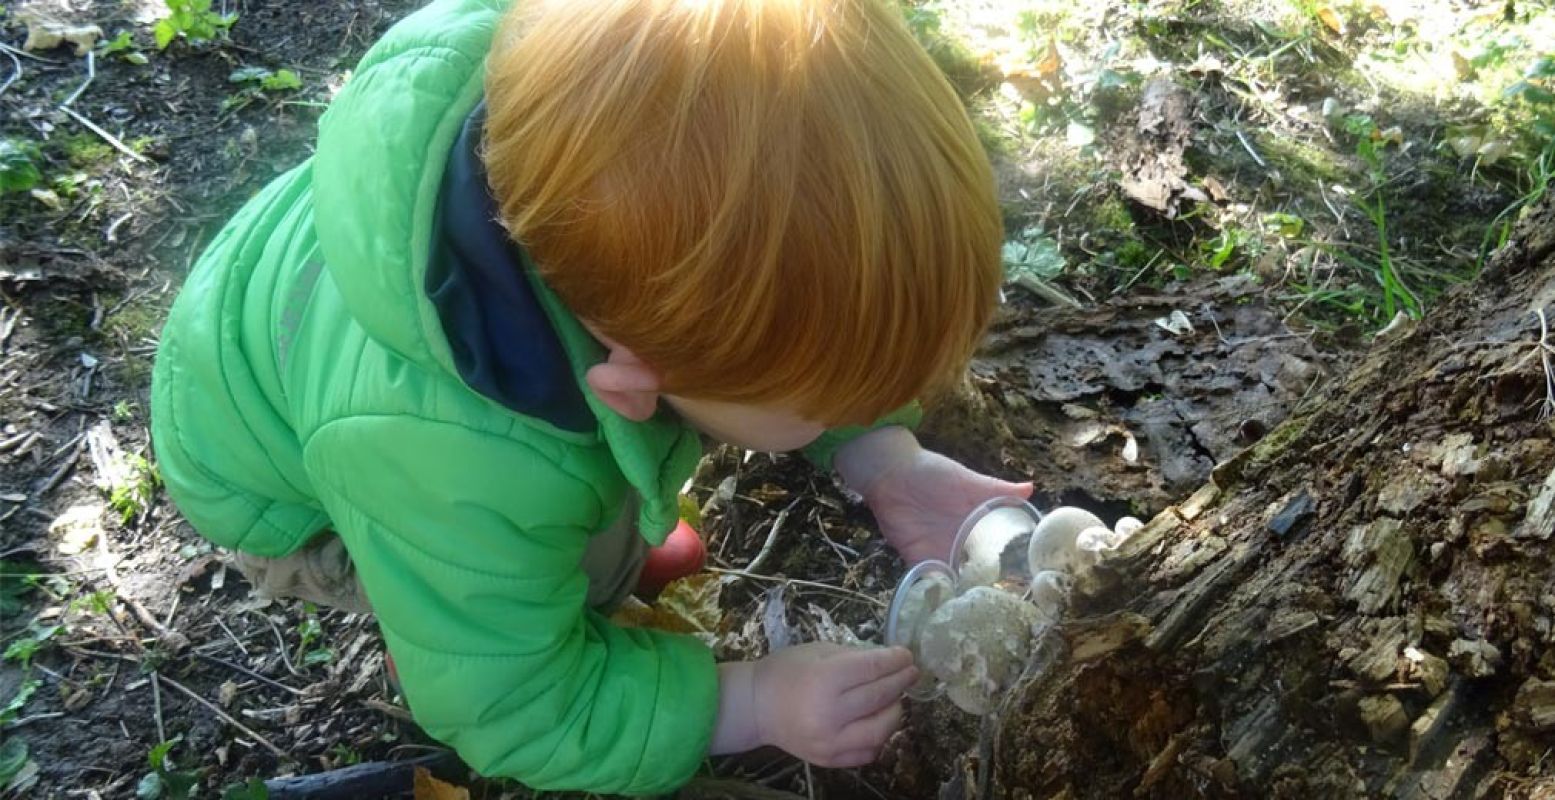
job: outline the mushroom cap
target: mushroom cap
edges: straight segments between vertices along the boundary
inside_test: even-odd
[[[1000,579],[1003,571],[1001,566],[1003,554],[1018,537],[1033,533],[1043,515],[1027,502],[1002,496],[980,506],[968,515],[957,535],[952,554],[952,565],[958,576],[958,583],[963,587],[990,585]]]
[[[970,713],[982,714],[992,709],[994,697],[1020,674],[1035,635],[1035,628],[1043,624],[1043,618],[1036,607],[1014,595],[991,587],[977,586],[938,607],[922,629],[918,650],[919,666],[943,682],[948,696],[956,706]]]
[[[1099,518],[1087,511],[1073,507],[1060,507],[1054,509],[1042,518],[1031,538],[1028,548],[1029,566],[1032,576],[1049,569],[1074,574],[1080,569],[1092,563],[1095,558],[1094,553],[1080,550],[1077,546],[1077,539],[1083,531],[1097,527],[1109,530]]]

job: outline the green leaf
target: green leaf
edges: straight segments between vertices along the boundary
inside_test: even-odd
[[[174,26],[170,18],[157,21],[153,27],[153,31],[155,43],[158,50],[165,50],[177,36],[177,30]]]
[[[17,692],[0,711],[0,726],[10,722],[17,718],[21,709],[41,685],[41,680],[34,678],[27,678],[19,685]]]
[[[1298,216],[1283,212],[1276,212],[1263,215],[1263,222],[1265,226],[1271,228],[1281,236],[1287,238],[1295,238],[1300,236],[1304,229],[1305,220]]]
[[[154,770],[162,771],[166,769],[167,757],[171,750],[181,742],[181,736],[175,736],[173,739],[161,742],[148,752],[148,762]]]
[[[267,68],[254,66],[246,66],[233,71],[229,76],[229,82],[238,84],[262,81],[272,76],[273,72]]]
[[[287,69],[281,69],[273,74],[262,78],[260,82],[262,89],[269,91],[280,91],[301,89],[302,83],[300,79],[293,71]]]
[[[1020,238],[1007,241],[1002,248],[1006,279],[1013,279],[1021,275],[1028,275],[1043,280],[1050,280],[1062,274],[1067,263],[1059,249],[1057,242],[1043,232],[1040,228],[1030,227],[1022,231]]]
[[[306,652],[302,660],[304,665],[310,666],[331,663],[335,658],[335,652],[330,648],[320,648]]]
[[[6,786],[26,765],[28,758],[28,748],[26,742],[17,737],[13,736],[0,743],[0,787]]]
[[[221,796],[221,800],[268,800],[269,796],[268,790],[264,782],[258,778],[250,778],[245,784],[235,784],[227,787]]]
[[[29,191],[41,181],[41,174],[33,160],[37,153],[36,147],[30,143],[17,141],[10,139],[0,139],[0,193]]]
[[[246,783],[229,786],[223,793],[222,800],[268,800],[269,796],[268,789],[263,780],[256,777],[249,779]]]
[[[99,48],[104,56],[110,55],[124,51],[132,50],[134,47],[133,37],[130,31],[126,30],[120,32],[113,40],[106,40],[99,44]]]
[[[125,62],[138,66],[146,65],[149,61],[148,57],[139,51],[136,51],[125,54],[122,58]]]
[[[203,772],[199,770],[189,770],[187,771],[167,772],[162,774],[165,790],[165,797],[169,800],[189,800],[193,789],[199,784]]]

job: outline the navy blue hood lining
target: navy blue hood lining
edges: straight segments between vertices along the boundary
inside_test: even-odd
[[[460,377],[472,389],[515,412],[540,419],[567,431],[592,432],[597,426],[558,337],[524,273],[533,268],[531,260],[498,221],[497,204],[490,194],[485,167],[478,152],[486,109],[482,102],[469,116],[447,162],[441,186],[433,244],[424,288],[437,310]]]

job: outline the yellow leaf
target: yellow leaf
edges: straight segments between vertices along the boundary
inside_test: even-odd
[[[652,606],[639,603],[624,606],[611,618],[616,624],[629,627],[653,628],[670,632],[690,634],[715,634],[723,620],[719,604],[722,585],[721,577],[717,574],[704,572],[670,583],[660,594]]]
[[[1346,31],[1345,21],[1341,15],[1331,7],[1324,6],[1317,9],[1316,14],[1320,21],[1327,27],[1335,33],[1342,36]]]
[[[450,784],[433,777],[426,768],[418,766],[414,769],[413,800],[470,800],[470,794],[468,789]]]

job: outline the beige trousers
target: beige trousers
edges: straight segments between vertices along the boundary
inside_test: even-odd
[[[372,610],[342,538],[326,529],[296,552],[284,557],[272,559],[239,552],[233,554],[233,564],[248,580],[258,594],[275,598],[296,598],[354,613],[366,613]],[[648,550],[647,544],[637,532],[635,522],[639,504],[633,494],[614,524],[591,537],[579,565],[589,579],[587,606],[605,614],[611,613],[628,597],[635,587]]]

